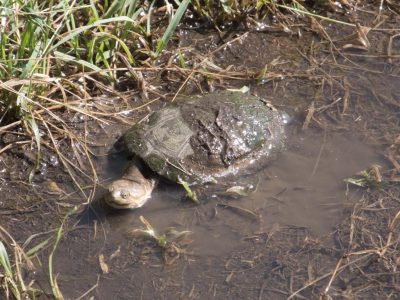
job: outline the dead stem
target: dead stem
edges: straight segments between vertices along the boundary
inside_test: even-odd
[[[1,127],[0,128],[0,133],[11,129],[17,126],[21,125],[22,121],[16,121],[7,125],[5,125]]]
[[[393,63],[393,59],[392,61],[393,55],[392,53],[393,49],[393,40],[399,37],[400,37],[400,34],[394,34],[396,35],[392,35],[389,39],[388,48],[387,46],[387,51],[388,63],[391,64]]]
[[[305,285],[301,288],[292,293],[287,299],[288,300],[292,299],[297,296],[301,292],[317,283],[322,280],[328,277],[333,275],[334,273],[338,274],[346,268],[356,263],[369,257],[374,254],[375,254],[375,252],[373,253],[368,253],[360,257],[355,259],[352,261],[345,264],[331,272],[330,272],[319,277]]]
[[[62,163],[69,174],[74,183],[81,193],[85,198],[86,199],[88,199],[88,197],[85,193],[75,177],[71,171],[67,163],[66,164],[67,159],[66,158],[59,150],[56,142],[51,131],[48,126],[46,121],[39,115],[39,119],[40,119],[47,130],[48,133],[51,141],[53,145],[53,148],[56,152]],[[85,172],[81,171],[82,174],[86,174]],[[74,166],[73,164],[70,165]]]
[[[230,209],[238,213],[251,218],[251,219],[260,220],[260,215],[250,210],[239,206],[227,204],[225,203],[218,203],[217,206],[219,206]]]
[[[23,279],[22,270],[22,266],[26,266],[30,272],[34,269],[33,264],[29,258],[24,251],[5,228],[0,225],[0,241],[2,241],[9,247],[13,250],[13,255],[15,270],[15,278],[8,278],[13,281],[17,279],[16,288],[21,289],[24,293],[28,291],[29,288],[26,285]]]
[[[84,293],[82,295],[77,298],[76,299],[76,300],[87,299],[87,296],[94,290],[99,287],[100,275],[98,275],[97,278],[97,280],[95,284]]]
[[[307,110],[307,114],[305,119],[303,123],[302,129],[305,130],[309,128],[309,126],[310,122],[314,115],[315,111],[315,105],[313,100]]]
[[[322,154],[326,145],[327,132],[325,129],[324,133],[323,140],[321,144],[320,148],[316,161],[314,165],[314,167],[310,176],[309,179],[312,179],[316,173],[318,166],[322,156]]]
[[[223,49],[228,45],[226,44],[231,44],[241,40],[242,39],[247,35],[248,35],[248,31],[247,33],[242,34],[228,42],[227,42],[220,46],[216,49],[207,54],[205,58],[192,69],[191,68],[190,72],[175,94],[171,102],[173,102],[190,79],[195,72],[196,72],[198,68],[202,68],[204,63],[208,60],[209,60],[211,56]],[[197,71],[201,73],[203,71]]]

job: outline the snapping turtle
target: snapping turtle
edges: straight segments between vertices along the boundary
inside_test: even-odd
[[[239,92],[229,91],[222,91],[187,98],[183,98],[174,103],[169,104],[160,110],[152,113],[146,120],[133,126],[122,136],[121,140],[129,152],[138,156],[155,172],[175,182],[185,181],[189,184],[200,184],[208,182],[215,182],[222,178],[241,173],[252,172],[261,168],[278,153],[283,150],[285,141],[285,125],[287,121],[286,114],[278,111],[270,104],[257,97]],[[144,178],[135,166],[130,166],[124,176],[110,184],[106,201],[110,206],[118,208],[134,208],[142,206],[148,199],[154,186],[154,181]]]

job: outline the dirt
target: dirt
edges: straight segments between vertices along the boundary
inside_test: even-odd
[[[0,154],[0,224],[26,251],[48,238],[52,238],[33,260],[36,270],[23,272],[27,282],[33,278],[35,287],[45,291],[41,298],[50,298],[47,263],[57,230],[65,213],[77,205],[80,210],[68,219],[54,258],[54,274],[58,274],[57,283],[66,299],[88,298],[103,299],[293,299],[335,298],[368,299],[399,298],[400,294],[398,287],[398,243],[399,229],[397,224],[400,190],[398,183],[399,173],[394,162],[398,157],[400,118],[399,51],[396,42],[393,49],[398,55],[389,62],[386,53],[391,31],[371,31],[368,35],[370,46],[366,51],[340,48],[355,43],[354,39],[343,38],[344,32],[355,33],[354,28],[323,23],[335,46],[320,41],[324,31],[310,25],[310,31],[294,25],[289,33],[282,29],[264,32],[239,32],[225,38],[232,41],[216,52],[221,42],[215,31],[199,32],[181,29],[179,47],[194,61],[208,53],[209,61],[223,69],[228,68],[231,76],[205,80],[198,73],[188,83],[184,93],[200,92],[198,86],[209,89],[248,85],[253,93],[268,100],[292,116],[286,152],[248,182],[254,185],[249,195],[240,197],[206,194],[199,206],[187,200],[181,187],[161,180],[148,204],[138,210],[126,211],[109,210],[101,201],[107,182],[121,174],[128,161],[112,145],[128,125],[107,125],[77,117],[68,119],[76,132],[89,131],[93,161],[99,177],[95,191],[88,165],[76,159],[75,152],[68,140],[59,142],[62,153],[85,171],[72,173],[83,182],[82,191],[96,195],[90,205],[81,205],[85,200],[62,164],[47,146],[42,151],[42,162],[30,185],[27,180],[36,160],[29,137],[11,129],[2,134],[0,148],[13,145]],[[167,253],[150,238],[132,236],[132,230],[145,227],[139,216],[144,217],[160,235],[171,228],[192,233],[175,243],[179,252]],[[385,183],[378,188],[354,186],[345,182],[345,178],[359,178],[356,174],[374,165],[380,165],[379,171]],[[183,81],[171,71],[161,84],[157,77],[153,82],[176,92]],[[122,110],[143,105],[132,98],[130,103],[116,102],[111,105]],[[388,13],[390,17],[380,28],[395,27],[400,24],[398,16]],[[136,122],[149,112],[145,107],[128,115]],[[372,22],[372,15],[364,11],[356,14],[365,23]],[[267,63],[268,69],[260,84],[256,85],[257,74]],[[98,105],[110,106],[109,99],[98,98]],[[160,100],[146,107],[156,109],[163,104]],[[109,272],[98,261],[102,255]],[[249,74],[248,78],[236,79],[243,73]],[[37,233],[30,242],[27,238]]]

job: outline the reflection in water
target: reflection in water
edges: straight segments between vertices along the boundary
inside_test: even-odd
[[[329,231],[334,224],[338,221],[343,208],[356,196],[354,192],[350,192],[346,196],[346,185],[343,180],[366,168],[371,164],[378,162],[378,156],[374,154],[373,149],[355,139],[347,138],[340,135],[329,135],[325,137],[321,134],[317,135],[310,132],[297,137],[293,137],[288,150],[263,173],[269,175],[269,180],[265,180],[254,197],[255,205],[259,205],[262,200],[266,199],[265,215],[269,221],[289,225],[305,226],[315,233],[323,233]],[[274,201],[267,197],[279,194]]]
[[[315,133],[310,130],[304,133],[297,134],[289,138],[288,149],[264,170],[255,175],[254,181],[259,181],[256,192],[236,200],[229,200],[211,196],[199,207],[187,202],[182,202],[183,192],[178,185],[160,183],[153,193],[152,199],[142,208],[122,213],[109,213],[107,218],[113,238],[122,239],[121,234],[131,229],[143,227],[138,217],[142,215],[157,229],[162,231],[169,227],[175,227],[181,230],[190,230],[194,241],[193,248],[197,254],[216,256],[226,254],[239,246],[245,236],[276,224],[283,226],[305,226],[313,233],[320,234],[327,233],[340,218],[344,207],[350,202],[357,199],[357,193],[351,190],[346,194],[346,185],[343,180],[366,168],[371,164],[379,162],[372,148],[353,138],[332,134]],[[252,210],[261,216],[260,222],[217,205],[221,201],[228,201],[233,205]]]

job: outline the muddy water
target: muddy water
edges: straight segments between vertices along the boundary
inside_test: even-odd
[[[366,168],[372,163],[379,163],[379,159],[373,148],[353,136],[343,136],[343,134],[316,132],[310,131],[293,134],[289,139],[287,150],[265,169],[254,176],[251,181],[257,185],[255,192],[237,199],[220,195],[208,195],[201,205],[193,205],[183,198],[182,189],[177,185],[161,182],[146,205],[139,209],[121,213],[117,212],[109,213],[106,220],[110,225],[109,235],[114,238],[125,240],[124,233],[132,229],[144,227],[139,220],[139,216],[144,216],[159,233],[169,227],[174,227],[180,230],[191,230],[193,242],[191,247],[198,256],[221,256],[229,253],[240,245],[245,237],[274,225],[305,227],[317,235],[328,233],[341,218],[344,208],[359,198],[355,189],[348,189],[343,180]],[[259,220],[244,211],[234,209],[219,204],[226,204],[248,210],[260,216]],[[249,177],[244,181],[249,184]],[[122,164],[118,162],[117,169]]]

